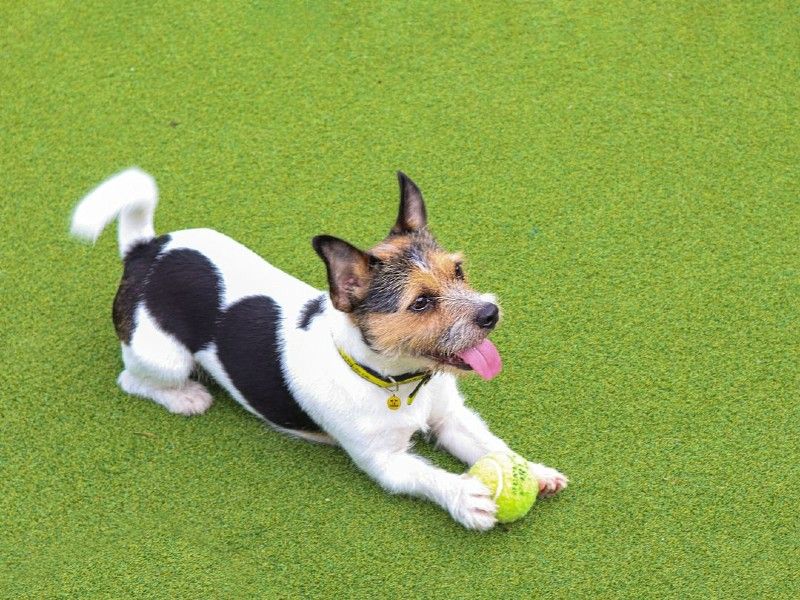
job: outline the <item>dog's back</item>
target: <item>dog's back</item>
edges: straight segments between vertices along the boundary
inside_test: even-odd
[[[198,363],[250,411],[283,429],[314,431],[320,430],[300,406],[289,388],[280,351],[288,335],[294,335],[300,321],[307,321],[301,331],[310,334],[310,306],[321,312],[323,293],[278,269],[235,240],[210,229],[183,230],[156,237],[152,221],[157,200],[154,180],[138,169],[128,169],[101,184],[80,202],[73,215],[72,232],[78,237],[95,240],[110,221],[119,216],[119,245],[125,269],[113,305],[113,318],[126,366],[118,381],[128,393],[150,397],[174,412],[191,415],[206,410],[212,399],[203,386],[188,378]]]

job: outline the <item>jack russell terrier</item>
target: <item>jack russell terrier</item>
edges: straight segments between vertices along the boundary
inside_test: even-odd
[[[243,245],[212,229],[192,229],[156,236],[153,223],[158,191],[153,177],[133,167],[103,182],[78,204],[72,218],[72,235],[94,242],[109,222],[118,217],[119,250],[125,267],[113,305],[113,320],[120,343],[124,366],[117,383],[127,393],[152,400],[174,413],[191,416],[206,411],[214,399],[202,384],[190,378],[197,365],[207,372],[245,408],[282,432],[316,442],[339,444],[358,466],[390,492],[426,498],[442,506],[464,527],[485,531],[495,525],[496,506],[486,486],[473,476],[452,474],[409,452],[414,432],[433,434],[439,445],[469,466],[489,452],[510,450],[465,403],[457,387],[457,376],[473,371],[489,380],[501,371],[500,355],[488,337],[500,318],[494,296],[475,292],[466,281],[461,256],[441,249],[429,230],[422,193],[412,180],[399,172],[400,204],[397,220],[385,239],[366,252],[328,234],[315,237],[311,244],[326,266],[329,292],[318,290],[271,265]],[[528,465],[540,485],[540,494],[555,494],[567,485],[567,478],[552,468],[532,462]]]

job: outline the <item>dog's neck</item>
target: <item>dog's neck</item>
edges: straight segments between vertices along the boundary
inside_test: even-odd
[[[325,315],[329,324],[334,344],[358,362],[385,377],[391,377],[403,374],[427,370],[427,366],[422,360],[409,357],[389,357],[375,351],[367,345],[361,331],[352,321],[349,315],[337,310],[328,304],[325,310]]]

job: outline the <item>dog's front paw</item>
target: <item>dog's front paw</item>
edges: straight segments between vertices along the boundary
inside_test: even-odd
[[[488,488],[477,478],[467,475],[459,476],[449,507],[449,512],[453,518],[467,528],[482,531],[490,530],[496,523],[496,515],[497,507]]]
[[[539,496],[551,496],[559,492],[567,486],[569,481],[565,475],[554,469],[541,464],[529,462],[529,468],[534,477],[536,478],[539,484]]]

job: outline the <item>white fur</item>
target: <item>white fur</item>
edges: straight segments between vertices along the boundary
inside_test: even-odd
[[[170,412],[187,416],[204,413],[214,401],[212,397],[205,387],[196,381],[188,380],[184,382],[179,386],[168,388],[152,383],[147,379],[138,377],[127,369],[119,373],[118,382],[121,389],[130,394],[150,399],[166,408]]]
[[[157,189],[154,177],[135,167],[120,172],[103,182],[82,199],[72,215],[71,233],[77,237],[94,243],[104,228],[119,215],[118,239],[120,255],[124,256],[128,249],[139,241],[151,239],[155,235],[153,225],[154,213],[157,202]]]
[[[386,357],[371,350],[347,315],[336,310],[326,298],[323,311],[306,330],[296,327],[303,304],[323,293],[272,266],[246,247],[216,231],[201,228],[174,232],[162,252],[187,247],[202,253],[215,267],[222,279],[224,307],[252,294],[269,296],[281,307],[280,333],[285,342],[282,351],[285,379],[295,399],[326,433],[289,432],[317,442],[338,443],[351,457],[355,463],[390,492],[420,496],[440,504],[463,526],[484,531],[494,526],[496,507],[486,487],[473,477],[450,473],[409,452],[411,436],[418,430],[436,435],[439,445],[470,466],[488,452],[509,450],[506,444],[491,433],[485,423],[465,405],[453,375],[439,372],[421,389],[413,403],[393,412],[385,405],[389,393],[357,376],[338,355],[339,346],[360,362],[387,376],[422,368],[424,363],[409,357]],[[142,305],[135,314],[135,327],[130,344],[121,346],[125,366],[118,383],[128,393],[148,397],[173,412],[187,415],[203,412],[211,405],[211,397],[202,385],[187,379],[197,363],[246,408],[257,415],[226,373],[212,344],[193,355],[171,336],[163,331]],[[155,186],[150,177],[138,170],[127,170],[99,186],[77,207],[73,220],[73,233],[93,240],[114,216],[120,213],[120,249],[125,250],[135,241],[153,238],[152,222],[145,222],[155,206]],[[566,486],[566,478],[556,471],[531,462],[531,467],[544,492],[554,492]],[[416,384],[401,385],[398,394],[404,400]]]

